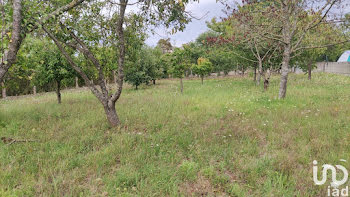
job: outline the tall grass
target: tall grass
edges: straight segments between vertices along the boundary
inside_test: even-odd
[[[56,104],[55,94],[51,93],[39,96],[0,101],[0,135],[17,139],[35,139],[37,142],[17,143],[9,145],[0,144],[0,196],[197,196],[201,195],[216,196],[322,196],[326,194],[326,186],[315,186],[312,180],[312,161],[316,160],[320,163],[338,164],[340,159],[347,159],[350,155],[350,77],[325,74],[317,74],[310,82],[304,75],[291,75],[288,86],[287,98],[281,101],[277,99],[279,77],[273,77],[269,91],[264,93],[262,87],[256,87],[250,78],[226,78],[205,80],[203,85],[197,80],[185,80],[184,85],[184,95],[180,93],[179,82],[175,80],[162,80],[155,86],[146,86],[136,91],[130,87],[126,88],[117,104],[117,110],[123,124],[120,128],[110,128],[107,123],[102,106],[89,91],[81,89],[63,92],[62,105]],[[350,169],[349,163],[341,164]]]

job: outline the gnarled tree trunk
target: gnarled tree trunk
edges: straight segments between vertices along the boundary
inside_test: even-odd
[[[104,105],[105,114],[106,112],[107,119],[109,123],[112,127],[116,127],[116,126],[120,125],[120,121],[116,111],[115,104],[115,102],[109,101]]]

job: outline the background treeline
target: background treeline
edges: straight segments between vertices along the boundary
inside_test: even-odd
[[[243,75],[249,71],[249,75],[259,84],[261,78],[265,77],[266,71],[279,72],[281,68],[281,57],[282,49],[277,45],[266,40],[258,40],[254,43],[239,42],[234,36],[241,35],[232,27],[232,21],[228,20],[217,21],[215,18],[207,23],[209,30],[199,35],[195,41],[185,44],[179,48],[172,46],[170,39],[160,39],[156,47],[150,47],[145,44],[146,35],[141,26],[137,26],[138,31],[134,33],[130,29],[127,39],[128,45],[125,68],[125,81],[133,85],[136,89],[142,84],[156,84],[156,80],[171,77],[181,78],[192,76],[198,76],[203,78],[211,73],[217,73],[217,75],[225,75],[234,70],[236,74]],[[1,86],[3,90],[3,95],[12,96],[30,94],[41,92],[55,91],[59,94],[60,89],[71,88],[84,85],[83,79],[72,69],[55,44],[41,33],[37,33],[26,38],[18,54],[16,64],[10,68]],[[349,43],[304,51],[292,60],[291,68],[302,68],[307,74],[310,69],[314,68],[317,61],[336,61],[343,51],[350,48]],[[118,68],[118,55],[112,45],[94,45],[95,56],[104,63],[103,67],[106,83],[116,83],[116,72]],[[70,51],[72,57],[89,76],[94,76],[94,83],[97,83],[98,71],[80,54]],[[260,66],[253,49],[258,41],[261,54],[268,54],[266,59],[261,60]],[[335,26],[326,26],[325,29],[331,29],[342,33],[342,28]],[[201,58],[210,63],[199,67]],[[311,33],[308,38],[310,42],[314,39]],[[327,30],[324,37],[328,37]]]

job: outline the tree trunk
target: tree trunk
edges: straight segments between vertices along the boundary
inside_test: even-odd
[[[312,72],[311,74],[312,70],[312,62],[309,62],[308,67],[308,80],[311,80],[311,78]]]
[[[157,80],[153,79],[153,85],[156,85],[156,81]]]
[[[266,92],[267,91],[269,86],[270,74],[269,69],[267,72],[268,77],[267,75],[267,78],[265,74],[264,77],[264,91]]]
[[[36,95],[37,94],[36,87],[37,86],[33,86],[33,95]]]
[[[120,121],[115,108],[115,103],[111,101],[110,102],[109,100],[107,105],[104,105],[104,109],[107,117],[107,119],[111,127],[114,127],[119,126],[120,122]]]
[[[4,82],[1,83],[2,89],[2,97],[3,99],[7,97],[6,90],[6,88]]]
[[[75,79],[76,88],[79,88],[79,78],[77,76]]]
[[[182,78],[180,78],[180,82],[181,94],[183,93],[183,82]]]
[[[201,84],[203,85],[204,76],[201,76]]]
[[[113,83],[116,84],[117,82],[116,71],[114,70],[112,71],[113,79]]]
[[[55,81],[57,82],[56,92],[57,96],[58,104],[61,104],[61,81],[59,80]]]
[[[256,85],[259,86],[261,81],[261,76],[263,71],[262,62],[263,61],[259,60],[257,78]]]
[[[289,65],[291,52],[290,45],[286,45],[284,51],[283,55],[282,68],[281,79],[280,84],[279,95],[279,99],[284,99],[286,95],[287,88],[287,84],[289,71]]]
[[[255,83],[257,80],[257,69],[255,65],[254,67],[254,74],[253,79]]]
[[[3,52],[0,64],[0,80],[1,82],[10,67],[15,63],[17,54],[23,40],[24,36],[20,35],[22,34],[22,1],[20,0],[13,0],[13,19],[12,23],[11,42],[9,42],[8,50],[2,51]]]

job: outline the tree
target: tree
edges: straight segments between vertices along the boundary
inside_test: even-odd
[[[327,49],[326,47],[322,48],[317,48],[310,50],[304,50],[295,56],[291,61],[292,64],[295,65],[300,68],[305,72],[308,74],[308,79],[311,80],[312,74],[312,70],[316,66],[316,62],[319,57],[326,53]],[[304,39],[303,42],[307,45],[315,44],[315,43],[319,45],[326,45],[328,41],[327,38],[333,36],[335,31],[338,31],[337,35],[341,34],[340,30],[336,27],[334,25],[328,24],[322,24],[318,27],[321,31],[322,28],[322,34],[320,34],[316,32],[311,30],[308,34]]]
[[[145,55],[143,58],[147,60],[145,63],[146,71],[146,73],[150,78],[154,86],[156,84],[156,80],[161,78],[163,73],[164,73],[164,67],[161,66],[161,62],[160,57],[163,55],[161,50],[157,47],[156,48],[144,47]]]
[[[233,7],[227,4],[228,10],[232,11],[232,16],[240,22],[244,24],[244,21],[249,21],[249,25],[245,27],[251,32],[260,37],[278,42],[282,47],[282,70],[279,93],[279,98],[282,99],[286,97],[287,85],[290,62],[294,55],[308,49],[320,48],[334,45],[349,41],[341,35],[329,37],[326,45],[308,44],[307,42],[303,42],[310,32],[313,31],[321,34],[323,32],[319,30],[320,24],[341,22],[337,16],[331,15],[330,11],[334,8],[337,3],[341,4],[341,0],[326,0],[322,1],[314,0],[287,0],[275,1],[269,0],[267,1],[254,0],[250,1],[244,1],[243,7],[259,7],[259,12],[251,12],[250,9],[240,9],[242,5],[237,5]],[[234,8],[238,6],[238,10]]]
[[[263,48],[264,42],[262,39],[253,37],[247,37],[244,26],[239,24],[234,18],[231,17],[220,22],[217,22],[216,18],[214,18],[209,22],[207,24],[208,28],[210,28],[212,32],[217,32],[212,36],[206,38],[206,41],[202,41],[202,44],[212,46],[207,50],[209,51],[208,56],[213,63],[216,71],[224,71],[224,73],[227,73],[229,69],[241,70],[243,74],[246,69],[250,67],[254,68],[254,81],[256,81],[258,86],[260,82],[261,75],[263,74],[263,62],[272,57],[272,51],[265,48]],[[258,77],[256,77],[256,71],[258,67]],[[216,51],[212,49],[218,49]]]
[[[199,58],[203,56],[205,52],[201,47],[201,46],[196,43],[192,42],[185,44],[183,44],[182,49],[183,47],[184,57],[189,63],[193,63],[193,64],[197,63],[198,58]]]
[[[135,86],[136,89],[138,89],[138,86],[144,83],[148,85],[151,80],[155,83],[155,80],[160,76],[158,68],[158,62],[156,58],[153,53],[153,49],[145,47],[139,51],[135,60],[126,64],[125,75],[125,80]]]
[[[120,97],[123,89],[125,59],[127,50],[132,50],[129,42],[129,36],[124,36],[127,34],[133,35],[137,35],[138,31],[144,24],[161,25],[168,27],[173,27],[173,31],[183,30],[186,23],[190,20],[189,15],[185,10],[185,6],[190,0],[174,1],[148,1],[140,0],[135,2],[140,8],[137,13],[126,16],[126,9],[129,4],[129,0],[124,0],[114,1],[112,0],[107,2],[93,1],[84,8],[84,11],[75,11],[70,13],[66,16],[61,16],[58,20],[56,24],[52,24],[51,27],[42,26],[45,32],[53,40],[74,70],[84,79],[85,83],[102,104],[111,127],[120,126],[120,121],[115,108],[115,104]],[[103,70],[103,66],[94,53],[93,48],[100,45],[100,39],[105,39],[115,50],[118,55],[118,61],[117,90],[113,93],[107,89]],[[98,74],[97,83],[100,89],[97,89],[89,76],[79,67],[68,53],[66,47],[82,54],[95,68]],[[109,9],[113,6],[118,12],[109,17],[102,13],[103,9]],[[60,27],[60,35],[53,34],[52,28]]]
[[[170,38],[166,39],[160,39],[157,43],[157,47],[161,49],[163,54],[172,52],[173,48],[173,47],[170,41]]]
[[[60,105],[61,101],[61,96],[62,80],[66,78],[73,78],[75,75],[75,73],[62,56],[56,46],[51,42],[45,39],[39,40],[34,40],[32,44],[30,45],[31,51],[28,57],[26,58],[33,59],[31,62],[35,64],[33,80],[34,85],[41,86],[54,82],[56,87],[57,100]]]
[[[169,71],[172,76],[180,79],[180,89],[182,94],[183,92],[183,79],[185,76],[185,74],[189,69],[191,65],[188,61],[188,59],[184,58],[185,56],[184,50],[182,50],[178,48],[176,48],[173,53],[172,56],[171,63],[171,67]]]
[[[67,4],[63,5],[62,4],[67,2],[62,0],[53,2],[51,1],[24,1],[20,0],[4,1],[1,0],[0,8],[2,17],[1,32],[1,46],[0,55],[1,59],[0,66],[0,81],[3,81],[3,79],[8,70],[16,61],[17,54],[21,46],[23,41],[27,35],[35,30],[40,26],[44,24],[49,20],[60,15],[65,12],[70,10],[84,2],[84,0],[73,0]],[[58,4],[61,7],[57,7]]]
[[[201,80],[201,84],[203,85],[203,81],[204,77],[210,75],[210,74],[212,70],[213,69],[212,64],[208,59],[204,58],[199,58],[197,64],[193,64],[192,67],[192,71],[196,74],[200,76]]]
[[[130,83],[135,87],[136,91],[140,85],[147,82],[151,79],[146,73],[144,70],[145,69],[142,64],[136,64],[138,65],[130,64],[131,65],[126,64],[126,69],[127,67],[125,74],[125,81]]]
[[[161,74],[161,78],[168,78],[170,74],[170,71],[169,71],[172,66],[172,55],[171,53],[167,53],[162,55],[161,54],[159,61],[160,61],[159,64],[162,72]]]
[[[57,91],[55,92],[60,96],[60,89],[56,89],[58,84],[61,87],[72,87],[74,84],[74,78],[75,72],[70,67],[61,55],[54,43],[37,33],[36,36],[28,35],[22,45],[21,49],[18,51],[16,63],[9,70],[5,77],[5,83],[8,90],[8,94],[13,96],[34,93],[35,89],[39,92]]]
[[[226,43],[232,44],[236,48],[236,52],[237,56],[243,59],[250,61],[254,70],[254,81],[256,81],[256,85],[260,85],[261,79],[265,74],[264,73],[268,66],[267,62],[274,56],[278,54],[278,50],[280,47],[278,42],[264,38],[251,31],[248,27],[252,25],[263,25],[264,21],[262,17],[260,17],[260,4],[256,4],[253,6],[241,6],[237,12],[250,12],[249,20],[246,20],[242,17],[238,19],[235,17],[230,16],[218,23],[215,18],[209,23],[208,22],[208,27],[216,31],[220,31],[220,41]],[[237,49],[244,51],[247,53],[251,53],[250,57],[247,55],[241,54]],[[251,24],[253,20],[254,24]]]
[[[205,32],[200,34],[196,39],[196,43],[199,45],[204,46],[208,46],[206,45],[207,41],[207,38],[218,38],[220,35],[221,34],[217,32],[212,29],[209,30]],[[210,23],[206,23],[208,24],[208,27],[210,27]],[[214,17],[212,21],[215,21],[215,19]]]

